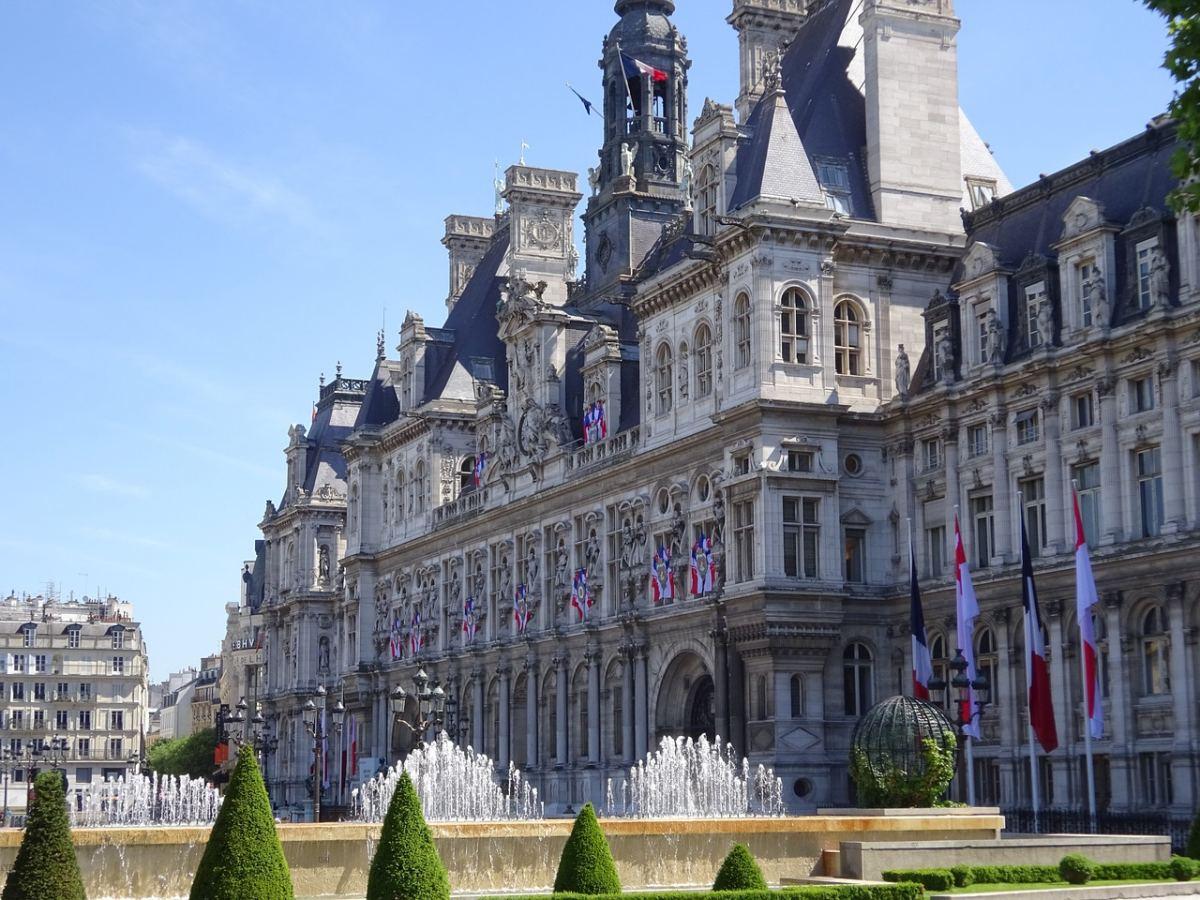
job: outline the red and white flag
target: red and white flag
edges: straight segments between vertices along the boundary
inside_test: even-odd
[[[1083,655],[1084,676],[1086,681],[1086,717],[1092,739],[1100,739],[1103,735],[1103,707],[1100,699],[1099,670],[1099,659],[1092,614],[1099,602],[1077,495],[1073,490],[1073,498],[1076,535],[1076,577],[1077,611]]]
[[[973,685],[977,677],[974,641],[975,620],[980,611],[968,565],[958,519],[956,515],[955,520],[955,562],[957,643],[967,663],[966,676]],[[963,733],[977,739],[981,738],[976,699],[973,686],[968,689],[962,711]]]
[[[1051,753],[1059,746],[1057,736],[1043,628],[1033,574],[1032,560],[1024,518],[1021,523],[1022,559],[1022,582],[1025,626],[1026,666],[1030,724],[1034,734],[1045,752]]]

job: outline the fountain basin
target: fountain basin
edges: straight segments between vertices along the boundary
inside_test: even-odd
[[[747,843],[770,882],[817,873],[823,850],[836,850],[842,841],[992,840],[998,838],[1004,819],[998,815],[960,810],[955,815],[857,815],[719,819],[601,819],[626,890],[672,886],[709,886],[732,843]],[[186,898],[210,829],[193,827],[75,829],[73,835],[88,895],[95,898]],[[547,890],[553,883],[561,850],[573,824],[567,820],[433,824],[432,829],[455,892]],[[298,898],[364,897],[370,861],[382,827],[376,824],[278,825]],[[19,830],[0,831],[0,872],[10,870],[22,835]]]

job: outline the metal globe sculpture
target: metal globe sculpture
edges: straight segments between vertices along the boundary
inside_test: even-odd
[[[870,806],[897,807],[927,807],[936,805],[942,798],[955,773],[957,764],[957,739],[954,727],[940,708],[926,701],[902,696],[895,696],[882,701],[870,709],[855,726],[851,741],[851,773],[858,791],[860,802]]]

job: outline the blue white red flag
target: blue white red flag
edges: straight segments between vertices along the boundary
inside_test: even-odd
[[[520,584],[516,589],[514,599],[514,621],[517,634],[524,635],[527,631],[532,614],[528,599],[528,590],[526,584]]]
[[[467,597],[464,603],[462,628],[464,645],[473,643],[477,632],[477,622],[476,603],[474,597]]]
[[[910,624],[913,666],[913,697],[921,700],[930,701],[929,685],[933,677],[933,667],[919,586],[913,542],[910,534]]]
[[[714,591],[717,577],[711,539],[708,535],[702,534],[692,547],[690,562],[691,582],[691,592],[694,597],[702,597]]]
[[[671,564],[672,560],[670,550],[667,546],[662,545],[655,552],[651,567],[651,585],[654,604],[660,604],[664,601],[674,599],[674,574]]]
[[[1100,700],[1100,686],[1099,653],[1093,620],[1093,613],[1099,603],[1077,492],[1073,491],[1074,513],[1076,529],[1076,577],[1077,611],[1083,654],[1083,671],[1086,681],[1085,714],[1090,735],[1094,739],[1103,738],[1103,706]]]
[[[410,655],[415,656],[423,648],[424,638],[421,629],[421,617],[419,611],[414,610],[412,617],[409,634],[409,643]]]
[[[573,581],[571,596],[571,602],[578,614],[580,622],[586,620],[590,610],[593,605],[593,601],[588,583],[588,575],[586,567],[576,571]]]
[[[978,677],[976,665],[974,639],[975,621],[980,611],[968,564],[959,521],[956,514],[955,521],[956,634],[958,647],[967,664],[966,676],[970,684],[960,708],[960,715],[964,734],[978,740],[981,736],[979,717],[980,710],[973,686]]]
[[[646,77],[655,82],[668,82],[669,74],[665,71],[652,66],[622,51],[620,54],[625,76],[628,79]]]
[[[404,639],[402,633],[402,628],[399,610],[393,612],[392,624],[390,630],[389,643],[391,656],[392,660],[398,660],[402,658],[404,654]]]
[[[1022,561],[1022,579],[1025,629],[1026,665],[1030,726],[1045,753],[1051,753],[1058,747],[1058,740],[1053,708],[1047,653],[1025,521],[1022,516],[1021,523]]]
[[[582,418],[584,445],[595,443],[607,438],[607,420],[604,400],[597,400],[587,407]]]
[[[474,465],[472,474],[474,487],[478,488],[482,486],[486,469],[488,455],[485,450],[477,455]]]

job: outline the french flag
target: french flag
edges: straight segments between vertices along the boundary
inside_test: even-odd
[[[669,76],[667,72],[656,68],[621,51],[620,55],[626,79],[646,77],[657,83],[668,82]]]
[[[933,667],[919,587],[914,548],[910,533],[910,598],[911,632],[913,667],[913,696],[919,700],[930,701],[929,685],[933,675]]]
[[[1099,601],[1079,505],[1078,495],[1073,491],[1074,514],[1076,530],[1076,572],[1077,616],[1080,630],[1086,686],[1086,715],[1092,739],[1103,738],[1103,708],[1100,702],[1098,652],[1092,614]]]
[[[966,676],[973,686],[977,678],[974,641],[975,621],[980,611],[968,564],[957,515],[955,521],[955,543],[956,613],[958,646],[967,662]],[[961,708],[964,734],[979,740],[981,736],[974,687],[968,687],[967,698]]]
[[[1026,664],[1030,725],[1035,736],[1046,753],[1054,752],[1058,744],[1042,623],[1034,579],[1032,563],[1025,521],[1022,516],[1021,523],[1022,557],[1022,580],[1025,628]]]

